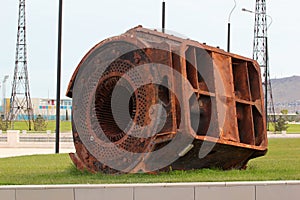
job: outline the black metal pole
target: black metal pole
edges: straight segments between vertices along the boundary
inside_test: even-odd
[[[60,98],[61,80],[61,61],[62,43],[62,12],[63,0],[59,0],[59,10],[58,29],[58,45],[57,64],[57,89],[56,108],[56,138],[55,153],[59,153],[59,146],[60,128]]]
[[[227,52],[230,52],[230,36],[231,32],[230,34],[231,29],[230,31],[231,27],[230,22],[228,22],[228,31],[227,44]]]
[[[162,4],[162,31],[164,34],[165,30],[165,1],[163,1]]]
[[[268,63],[268,39],[267,37],[265,38],[266,42],[265,48],[266,54],[266,58],[265,73],[265,112],[266,122],[267,130],[269,130],[268,115],[268,66],[269,68]]]

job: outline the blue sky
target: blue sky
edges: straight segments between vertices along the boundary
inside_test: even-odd
[[[91,0],[64,0],[63,37],[62,92],[62,98],[64,98],[68,82],[75,68],[87,51],[97,43],[106,38],[123,33],[127,30],[140,24],[149,28],[161,28],[161,0],[129,0],[125,1],[111,0],[107,1]],[[27,41],[28,57],[28,68],[30,80],[31,97],[56,97],[56,65],[57,43],[57,26],[58,0],[26,0]],[[166,22],[167,29],[174,31],[194,40],[226,49],[228,15],[234,4],[234,0],[213,0],[209,1],[197,0],[166,0],[167,5]],[[300,63],[293,61],[299,56],[297,49],[300,43],[300,14],[299,10],[300,2],[295,0],[286,1],[277,0],[275,1],[267,1],[267,14],[273,17],[273,22],[269,30],[269,49],[271,78],[277,78],[295,75],[300,75]],[[7,0],[1,2],[0,13],[0,81],[6,74],[10,75],[6,89],[6,97],[10,96],[15,57],[18,11],[18,0]],[[245,0],[237,0],[237,7],[231,17],[232,35],[231,52],[252,58],[254,15],[240,11],[244,7],[251,10],[255,9],[255,1]]]

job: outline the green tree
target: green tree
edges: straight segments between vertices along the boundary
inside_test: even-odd
[[[1,116],[0,118],[0,130],[4,130],[5,132],[6,127],[4,122],[3,121]]]
[[[36,119],[34,121],[34,130],[37,131],[45,131],[47,127],[48,124],[47,123],[45,119],[40,115],[38,115]]]
[[[6,121],[4,121],[0,116],[0,130],[7,131],[8,127],[10,127],[10,122]]]
[[[275,131],[286,131],[288,128],[287,122],[286,121],[281,115],[277,121],[276,120],[275,127]]]
[[[281,109],[281,113],[285,115],[289,114],[288,113],[288,110],[287,109],[283,109],[282,111]]]

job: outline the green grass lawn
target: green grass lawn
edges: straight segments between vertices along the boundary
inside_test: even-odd
[[[252,181],[275,180],[300,180],[300,139],[271,139],[269,142],[269,151],[266,156],[249,161],[247,170],[234,170],[224,171],[216,169],[207,169],[187,171],[174,171],[167,173],[160,173],[156,175],[146,174],[135,174],[113,175],[82,173],[75,168],[67,154],[53,155],[23,156],[24,157],[4,158],[0,159],[0,185],[4,185],[45,184],[89,184],[112,183],[142,183],[165,182],[194,182],[239,181]]]
[[[300,133],[300,124],[288,124],[287,134],[288,133]],[[269,129],[270,131],[274,131],[274,124],[270,123],[269,125]]]
[[[66,132],[71,131],[71,121],[61,121],[60,124],[60,131],[62,132]],[[54,121],[48,121],[47,130],[52,130],[50,131],[54,132],[56,128],[56,122]]]
[[[14,123],[14,130],[28,130],[28,126],[27,122],[23,121],[17,121],[15,122]],[[71,131],[71,121],[61,121],[60,124],[60,131],[63,132],[67,132]],[[55,132],[56,126],[56,121],[47,121],[47,126],[46,130],[51,130],[51,132]],[[33,122],[32,125],[33,126]],[[32,128],[33,131],[33,127]]]
[[[300,124],[289,124],[288,127],[287,132],[290,133],[300,133]]]

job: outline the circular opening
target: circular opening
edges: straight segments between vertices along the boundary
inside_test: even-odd
[[[116,142],[123,138],[127,134],[122,130],[125,130],[130,123],[131,120],[134,119],[136,112],[136,98],[134,92],[131,96],[129,102],[125,100],[132,92],[132,88],[128,82],[126,82],[126,86],[116,85],[120,78],[119,76],[115,76],[104,80],[98,85],[95,96],[95,102],[96,116],[101,128],[108,139],[112,142]],[[112,108],[112,94],[115,89],[114,104],[114,109],[115,116],[113,115]],[[128,111],[130,117],[128,119]]]

